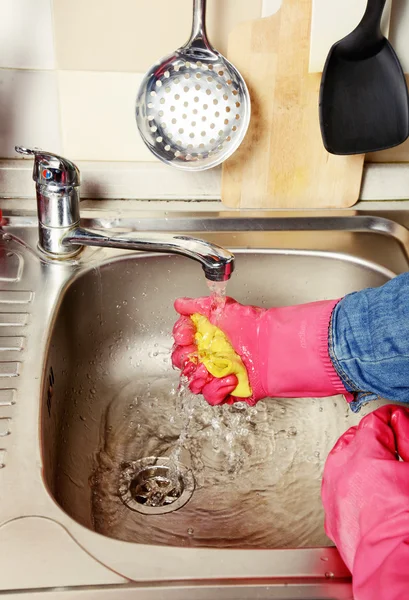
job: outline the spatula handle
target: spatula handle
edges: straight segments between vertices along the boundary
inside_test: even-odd
[[[381,30],[381,22],[382,16],[386,2],[386,0],[368,0],[366,9],[363,17],[358,27],[362,36],[372,40],[374,39],[379,39],[383,37]]]

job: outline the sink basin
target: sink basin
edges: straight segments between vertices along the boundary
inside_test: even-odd
[[[209,293],[199,264],[182,257],[136,253],[102,248],[84,250],[75,261],[47,263],[37,252],[37,221],[30,216],[3,216],[6,235],[0,236],[0,427],[0,546],[3,550],[0,590],[63,588],[103,589],[116,598],[192,598],[249,598],[344,600],[351,598],[350,574],[324,532],[319,487],[326,457],[339,435],[382,402],[372,403],[355,416],[342,397],[283,400],[271,397],[252,408],[241,406],[210,408],[203,399],[178,390],[179,375],[170,365],[175,297]],[[236,251],[236,268],[226,292],[242,302],[270,307],[333,298],[370,286],[378,286],[409,268],[407,214],[391,211],[386,218],[380,214],[275,213],[259,215],[250,213],[144,215],[135,211],[121,218],[96,206],[83,214],[82,226],[116,231],[177,232],[204,238]],[[57,566],[50,580],[49,556]],[[21,579],[21,564],[26,565],[24,583]]]
[[[128,255],[82,272],[66,289],[56,316],[47,357],[47,386],[52,388],[52,396],[45,394],[42,416],[44,475],[51,494],[66,513],[85,527],[119,540],[141,544],[235,548],[282,548],[321,547],[331,544],[324,532],[320,492],[321,478],[326,456],[339,436],[366,413],[352,414],[342,396],[320,399],[268,399],[251,408],[243,406],[209,407],[202,398],[178,392],[179,374],[171,369],[171,330],[175,319],[173,301],[180,295],[202,296],[208,293],[202,273],[195,263],[182,257]],[[237,250],[236,269],[226,292],[241,302],[270,307],[334,298],[362,288],[383,285],[393,274],[385,267],[346,255],[296,249],[290,250]],[[186,473],[168,473],[167,457],[182,464]]]

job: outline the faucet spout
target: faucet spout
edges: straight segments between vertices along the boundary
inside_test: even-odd
[[[166,234],[133,232],[111,235],[104,231],[87,229],[80,226],[79,194],[80,180],[80,172],[74,163],[62,157],[38,149],[19,146],[16,151],[25,156],[34,156],[33,178],[36,184],[37,205],[39,226],[39,249],[49,257],[61,260],[75,257],[84,246],[94,246],[142,251],[179,254],[194,259],[200,263],[208,280],[219,282],[229,280],[234,268],[234,255],[224,248],[203,240],[177,234]]]
[[[101,231],[77,227],[66,232],[60,243],[65,247],[92,246],[124,249],[151,252],[169,253],[182,255],[193,259],[201,263],[206,279],[213,281],[228,281],[234,269],[234,255],[229,251],[217,245],[204,240],[177,234],[144,233],[136,231],[122,234],[111,235]]]

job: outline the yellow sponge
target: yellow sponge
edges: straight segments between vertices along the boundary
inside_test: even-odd
[[[247,371],[240,357],[234,350],[226,335],[218,327],[214,325],[203,315],[196,313],[190,316],[196,328],[195,340],[198,348],[198,359],[214,377],[219,378],[224,377],[231,374],[235,374],[238,380],[238,385],[232,393],[235,397],[246,398],[251,396],[252,392],[249,382]]]

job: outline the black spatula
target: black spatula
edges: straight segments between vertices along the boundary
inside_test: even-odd
[[[344,38],[331,47],[323,72],[320,93],[320,122],[323,141],[328,152],[341,155],[366,153],[382,150],[401,144],[409,135],[409,101],[405,77],[398,59],[390,43],[383,35],[380,27],[382,15],[386,0],[368,0],[365,14],[357,28]]]

